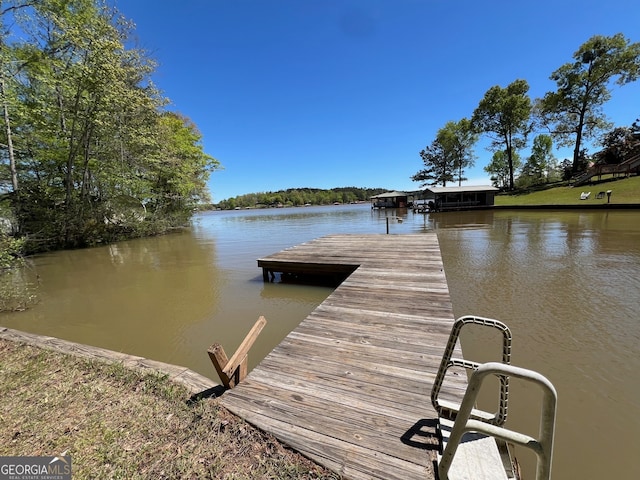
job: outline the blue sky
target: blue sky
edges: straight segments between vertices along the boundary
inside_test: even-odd
[[[209,186],[215,202],[241,194],[299,187],[329,188],[347,186],[415,190],[420,186],[409,178],[423,167],[418,152],[431,142],[445,122],[471,116],[485,92],[493,85],[505,86],[520,77],[529,81],[531,98],[539,97],[556,86],[548,77],[555,69],[572,60],[572,54],[593,34],[610,35],[621,32],[634,43],[640,41],[640,4],[637,0],[555,1],[346,0],[113,0],[119,11],[136,24],[135,35],[139,44],[160,64],[153,80],[172,102],[170,107],[193,120],[202,133],[205,151],[219,160],[225,169],[212,173]],[[606,114],[617,126],[629,126],[640,114],[640,82],[614,88],[612,100],[603,107]],[[489,184],[484,168],[492,157],[483,140],[476,146],[476,166],[466,172],[470,184]],[[559,159],[572,156],[569,149],[554,152]]]

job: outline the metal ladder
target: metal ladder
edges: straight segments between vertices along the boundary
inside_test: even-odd
[[[454,457],[466,432],[475,432],[531,449],[537,454],[536,480],[550,480],[557,397],[555,389],[549,380],[536,372],[510,365],[512,336],[508,326],[497,320],[474,316],[464,316],[455,321],[431,392],[431,401],[439,416],[440,431],[445,445],[438,462],[439,480],[449,480],[449,474]],[[511,376],[541,385],[543,398],[538,439],[503,427],[507,419],[509,380]],[[462,328],[470,324],[497,328],[503,335],[502,361],[482,364],[452,357],[457,342]],[[450,367],[462,367],[473,371],[461,404],[439,399],[439,394],[447,372]],[[482,383],[489,376],[498,376],[500,383],[498,411],[494,414],[474,408]],[[473,441],[464,442],[465,448],[474,457],[482,456],[490,462],[499,463],[498,467],[502,467],[502,461],[499,457],[483,454],[472,450]],[[481,469],[476,462],[473,466],[473,472],[465,474],[463,470],[455,472],[461,478],[481,478]],[[497,478],[494,466],[488,466],[486,478]],[[486,448],[486,443],[480,446],[480,441],[485,441],[487,437],[477,437],[480,450]],[[504,466],[499,477],[508,479]],[[488,447],[496,450],[495,442]],[[444,432],[448,433],[447,439]]]

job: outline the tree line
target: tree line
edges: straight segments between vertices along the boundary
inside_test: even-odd
[[[574,53],[573,60],[563,65],[551,74],[550,79],[556,83],[557,89],[533,101],[528,94],[529,86],[526,80],[518,79],[505,87],[493,86],[485,93],[470,118],[447,122],[437,133],[432,143],[419,152],[425,166],[410,178],[426,186],[465,181],[464,170],[473,166],[475,159],[473,148],[481,135],[486,135],[490,141],[490,150],[494,152],[492,160],[484,169],[490,175],[495,186],[512,190],[516,184],[516,173],[520,170],[520,183],[524,185],[547,182],[555,176],[569,177],[585,169],[589,159],[583,142],[597,138],[613,126],[606,118],[602,110],[603,105],[611,98],[611,88],[614,83],[620,86],[635,81],[640,73],[640,43],[632,43],[619,33],[609,37],[598,35],[592,37]],[[637,129],[635,124],[631,127],[620,127],[607,133],[600,141],[609,152],[622,148],[620,142],[628,144],[630,136]],[[554,140],[558,146],[573,146],[573,159],[558,165],[552,153]],[[528,137],[534,132],[541,132],[534,138],[531,155],[523,165],[518,152],[527,146]]]
[[[330,189],[302,188],[295,188],[273,192],[264,192],[245,194],[221,201],[216,205],[210,205],[204,208],[209,209],[213,208],[226,209],[265,208],[287,206],[322,205],[328,205],[336,203],[346,204],[364,201],[369,201],[370,197],[388,191],[387,189],[378,188],[341,187]]]
[[[0,231],[22,239],[27,252],[87,246],[120,239],[161,233],[184,224],[189,220],[196,205],[209,199],[206,184],[210,172],[219,167],[218,161],[204,152],[197,126],[184,116],[166,109],[169,101],[151,80],[156,65],[145,51],[132,45],[130,38],[134,25],[104,0],[0,0],[0,106],[3,126],[0,131]]]

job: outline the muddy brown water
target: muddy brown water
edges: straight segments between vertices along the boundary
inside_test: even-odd
[[[161,237],[135,240],[91,249],[51,253],[34,257],[25,274],[37,287],[38,304],[26,312],[0,314],[0,325],[93,345],[188,367],[213,379],[218,380],[205,351],[210,344],[218,341],[231,353],[261,314],[269,321],[249,356],[251,369],[333,290],[327,287],[264,283],[255,259],[329,233],[385,233],[387,225],[391,234],[437,231],[455,316],[472,314],[500,319],[509,325],[513,333],[513,364],[541,372],[555,384],[559,397],[553,476],[559,479],[640,478],[640,466],[637,460],[640,431],[640,236],[640,211],[486,211],[423,215],[404,210],[371,210],[368,204],[360,205],[203,213],[197,216],[189,230]],[[540,399],[537,388],[512,382],[508,427],[536,434]],[[483,331],[472,331],[462,337],[466,357],[482,361],[495,359],[495,338]],[[534,455],[517,449],[516,454],[524,466],[526,478],[533,478]],[[491,411],[495,394],[486,392],[481,404]]]

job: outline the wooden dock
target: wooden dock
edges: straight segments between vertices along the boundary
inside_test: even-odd
[[[272,434],[299,452],[348,479],[368,479],[403,480],[435,478],[434,468],[439,442],[436,432],[437,416],[431,405],[430,392],[454,319],[436,233],[414,235],[332,235],[308,242],[258,260],[268,279],[271,272],[314,272],[350,274],[322,304],[305,319],[235,388],[222,396],[223,405],[256,426]],[[460,403],[467,379],[461,375],[445,384],[440,396]]]

